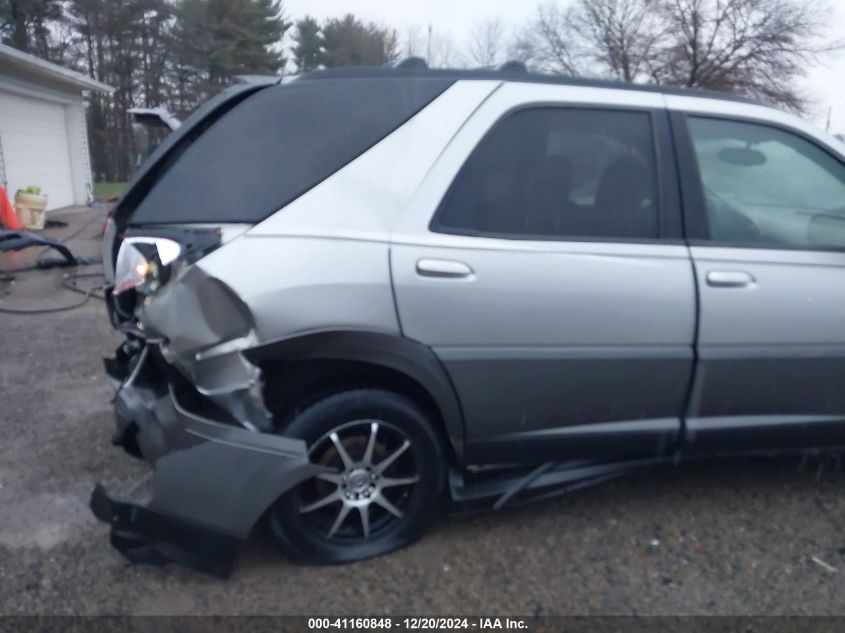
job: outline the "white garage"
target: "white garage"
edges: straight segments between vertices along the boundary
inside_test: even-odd
[[[0,182],[12,197],[16,191],[36,184],[48,197],[48,210],[87,202],[92,187],[83,96],[84,91],[112,92],[112,88],[82,74],[42,60],[4,45],[0,45]]]

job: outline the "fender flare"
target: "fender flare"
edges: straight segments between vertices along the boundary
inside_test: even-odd
[[[382,367],[401,373],[421,386],[431,397],[438,408],[449,440],[457,456],[461,458],[463,454],[465,431],[463,416],[458,397],[446,369],[430,348],[417,341],[395,334],[367,331],[333,330],[308,333],[262,344],[244,351],[244,355],[252,362],[259,365],[264,361],[275,360],[335,360],[363,362]]]

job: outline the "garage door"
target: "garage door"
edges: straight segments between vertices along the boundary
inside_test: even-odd
[[[48,210],[70,205],[74,202],[70,156],[64,106],[36,98],[0,91],[0,136],[5,166],[5,176],[10,194],[21,188],[33,185],[40,186],[48,196]]]

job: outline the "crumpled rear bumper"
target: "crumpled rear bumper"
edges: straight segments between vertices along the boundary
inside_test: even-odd
[[[146,507],[114,499],[98,484],[92,493],[90,505],[92,511],[98,519],[111,525],[110,541],[112,545],[132,563],[155,565],[163,565],[169,562],[179,563],[199,571],[223,578],[229,575],[240,543],[240,539],[174,518]]]
[[[151,499],[145,506],[113,498],[99,484],[92,494],[91,508],[97,518],[111,525],[111,542],[130,562],[161,564],[171,561],[181,563],[203,572],[224,576],[229,573],[239,544],[274,501],[299,483],[327,469],[309,462],[306,444],[300,440],[249,430],[236,425],[214,420],[189,410],[179,402],[174,386],[160,371],[146,371],[144,379],[120,390],[115,401],[116,437],[125,439],[130,427],[135,445],[154,468]],[[115,366],[112,362],[110,374],[116,383]]]

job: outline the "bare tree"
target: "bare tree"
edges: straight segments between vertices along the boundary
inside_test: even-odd
[[[424,37],[422,29],[419,25],[415,25],[408,28],[399,40],[399,46],[402,57],[425,57],[425,52]]]
[[[456,46],[452,37],[447,34],[432,34],[429,49],[430,53],[428,62],[430,67],[435,68],[461,68],[467,66],[466,61]]]
[[[794,84],[807,67],[823,54],[841,46],[826,38],[827,26],[825,16],[830,15],[827,0],[576,0],[565,8],[555,4],[542,5],[533,24],[517,40],[521,58],[539,69],[575,75],[608,76],[626,81],[643,81],[722,90],[758,97],[796,110],[803,110],[807,104]]]
[[[537,39],[533,27],[533,23],[515,32],[508,45],[508,59],[522,61],[531,70],[541,70],[540,54],[538,48]]]
[[[465,48],[467,60],[471,65],[485,67],[493,66],[504,61],[504,54],[507,47],[505,26],[499,17],[485,19],[478,22],[473,26],[468,35],[468,40]]]
[[[661,13],[660,0],[581,0],[575,7],[571,20],[580,49],[579,56],[605,70],[614,78],[625,81],[647,80],[669,29]]]
[[[726,90],[758,97],[800,111],[806,108],[806,101],[794,84],[810,64],[817,61],[820,56],[842,45],[824,37],[828,30],[826,18],[832,13],[825,0],[665,0],[663,13],[672,39],[663,56],[663,63],[653,69],[654,79],[663,83]]]
[[[529,29],[517,38],[515,44],[524,62],[526,57],[533,56],[533,65],[551,71],[574,75],[606,76],[625,81],[643,81],[648,79],[666,33],[667,27],[662,15],[662,0],[577,0],[563,7],[553,2],[539,7],[536,19]]]
[[[564,9],[552,2],[538,7],[537,18],[529,30],[523,34],[520,46],[525,50],[530,50],[533,57],[533,66],[545,71],[574,75],[581,75],[582,65],[579,61],[580,53],[580,44],[574,18],[577,8],[570,5]]]
[[[424,28],[416,25],[408,28],[399,40],[398,45],[402,56],[411,56],[424,58],[430,68],[458,68],[463,67],[467,64],[458,50],[449,34],[436,30],[430,26]]]

